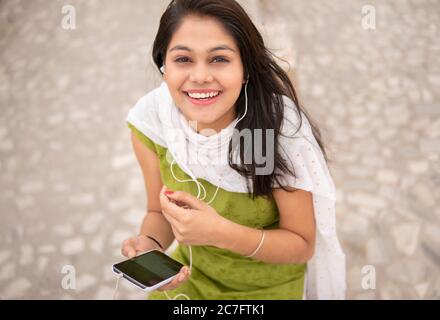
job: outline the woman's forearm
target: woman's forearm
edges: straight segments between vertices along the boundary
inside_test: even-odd
[[[308,243],[299,235],[291,231],[283,229],[273,229],[265,231],[265,238],[263,243],[258,252],[251,258],[269,263],[282,264],[299,264],[307,262],[313,255],[314,250],[313,245]],[[218,241],[218,247],[229,250],[244,256],[249,255],[254,252],[260,242],[262,234],[261,230],[252,228],[235,223],[229,220],[225,220],[223,226],[219,228]]]
[[[143,221],[141,227],[140,233],[146,235],[153,237],[163,246],[164,250],[167,250],[174,240],[175,238],[171,226],[162,213],[153,211],[149,211],[145,216]]]

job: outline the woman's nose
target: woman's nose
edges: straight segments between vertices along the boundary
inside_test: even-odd
[[[200,83],[209,82],[213,80],[213,78],[209,71],[207,67],[203,66],[198,66],[191,71],[190,78],[191,81],[194,82]]]

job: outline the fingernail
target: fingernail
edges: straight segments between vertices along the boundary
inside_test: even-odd
[[[167,195],[170,195],[174,193],[174,191],[165,191],[166,196]]]

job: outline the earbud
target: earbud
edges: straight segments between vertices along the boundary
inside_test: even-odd
[[[160,70],[164,75],[165,73],[165,66],[163,65],[160,69]]]

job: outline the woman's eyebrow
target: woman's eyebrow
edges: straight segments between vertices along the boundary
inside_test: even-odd
[[[229,51],[235,52],[235,50],[226,45],[220,45],[213,48],[207,50],[208,53],[216,51],[225,50],[231,50]],[[178,50],[182,50],[192,52],[193,50],[186,46],[182,45],[176,45],[176,46],[170,49],[169,52]]]

